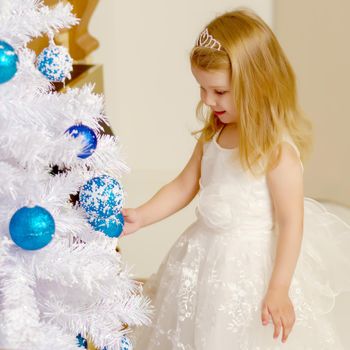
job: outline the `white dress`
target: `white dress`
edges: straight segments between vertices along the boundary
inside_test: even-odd
[[[319,203],[309,198],[304,199],[304,234],[302,247],[291,285],[289,294],[296,314],[296,321],[286,343],[281,343],[281,333],[277,340],[273,338],[273,324],[263,326],[261,320],[261,306],[271,275],[276,250],[277,234],[274,225],[272,205],[265,176],[257,179],[243,169],[239,162],[238,149],[227,149],[220,147],[216,140],[218,133],[211,141],[205,144],[201,166],[200,189],[196,211],[197,219],[177,240],[163,261],[157,273],[152,275],[144,286],[144,291],[152,300],[155,310],[151,327],[140,327],[134,334],[134,350],[275,350],[279,349],[298,350],[337,350],[350,348],[342,345],[332,319],[336,296],[341,292],[350,290],[350,258],[346,255],[350,249],[350,227],[336,216],[330,213]],[[285,140],[300,154],[289,136]]]

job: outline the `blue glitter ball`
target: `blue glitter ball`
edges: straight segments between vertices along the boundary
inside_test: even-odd
[[[39,206],[36,206],[31,208],[27,207],[23,207],[16,211],[14,215],[12,216],[9,227],[10,235],[15,244],[26,250],[37,250],[42,248],[49,244],[53,237],[55,232],[55,222],[51,214],[45,209]]]
[[[89,217],[100,218],[108,218],[119,213],[123,206],[124,196],[123,189],[117,180],[110,176],[106,175],[102,175],[91,179],[85,183],[80,192],[79,197],[80,203]]]
[[[78,346],[78,347],[82,347],[86,349],[88,348],[88,343],[86,339],[79,333],[76,337],[77,342]]]
[[[125,335],[120,338],[120,342],[119,347],[120,345],[120,350],[132,350],[133,348],[133,346],[131,340]]]
[[[67,49],[63,46],[58,46],[51,44],[48,48],[44,49],[40,54],[37,59],[37,68],[49,81],[56,82],[63,82],[66,78],[70,78],[70,73],[73,68],[73,61],[69,54]]]
[[[121,212],[115,216],[115,214],[108,218],[94,218],[94,216],[89,217],[88,221],[93,228],[97,231],[102,232],[107,236],[114,238],[115,237],[119,237],[121,234],[123,230],[124,224],[124,218]]]
[[[83,148],[81,153],[78,154],[78,157],[84,159],[92,155],[92,154],[95,150],[97,146],[97,137],[95,133],[92,129],[87,126],[80,124],[81,125],[76,125],[72,126],[66,130],[66,133],[68,133],[74,138],[80,137],[83,138],[84,142],[84,148]]]
[[[0,41],[0,84],[8,81],[12,79],[16,73],[17,71],[18,56],[12,46],[3,41]]]

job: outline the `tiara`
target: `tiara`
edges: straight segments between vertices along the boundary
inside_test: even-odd
[[[221,46],[220,42],[213,38],[213,36],[209,34],[208,29],[209,28],[205,28],[200,35],[197,41],[197,46],[205,47],[217,50],[218,51],[220,51],[221,47]]]

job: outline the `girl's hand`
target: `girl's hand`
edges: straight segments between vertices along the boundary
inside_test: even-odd
[[[288,291],[284,289],[280,289],[269,289],[262,303],[262,319],[263,325],[268,325],[270,318],[270,314],[274,325],[274,332],[273,337],[274,339],[278,338],[280,333],[281,327],[283,327],[282,342],[286,342],[289,335],[295,322],[295,314],[293,305],[288,295]]]
[[[120,238],[135,232],[141,227],[141,219],[137,209],[127,208],[126,209],[122,209],[122,211],[121,212],[124,218],[124,225],[122,233],[119,237]]]

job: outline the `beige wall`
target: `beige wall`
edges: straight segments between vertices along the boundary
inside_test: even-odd
[[[137,206],[149,198],[163,185],[174,177],[184,166],[192,152],[195,140],[189,133],[196,127],[195,114],[195,106],[199,98],[199,91],[196,83],[190,72],[188,55],[200,31],[206,23],[216,15],[239,6],[248,6],[256,10],[268,23],[272,23],[272,0],[248,0],[244,1],[230,0],[175,0],[132,1],[107,0],[101,1],[91,22],[91,32],[101,40],[101,47],[93,56],[93,61],[104,63],[107,111],[115,133],[120,136],[128,163],[132,170],[131,174],[124,179],[124,186],[128,193],[127,206]],[[175,215],[161,222],[142,230],[138,233],[120,240],[121,251],[126,262],[134,266],[135,276],[145,277],[156,270],[169,248],[194,218],[194,202],[191,205]]]
[[[305,166],[305,187],[306,195],[350,205],[350,165],[348,153],[350,146],[350,119],[349,111],[350,53],[349,45],[350,23],[347,18],[350,8],[350,2],[346,0],[325,1],[307,0],[245,1],[185,0],[173,1],[155,0],[146,2],[142,0],[126,2],[105,0],[100,2],[90,26],[92,33],[100,39],[101,47],[93,56],[93,61],[104,64],[107,111],[115,133],[120,136],[128,163],[132,169],[131,174],[124,178],[124,186],[128,193],[127,206],[136,206],[146,200],[182,169],[192,151],[194,141],[189,132],[196,126],[194,108],[198,98],[198,88],[190,73],[188,61],[188,54],[202,26],[216,14],[239,5],[251,6],[273,27],[297,74],[301,104],[314,123],[315,137],[314,153]],[[132,265],[137,276],[144,277],[155,271],[171,245],[194,218],[194,202],[188,207],[174,216],[121,240],[120,244],[125,261]]]
[[[350,23],[349,19],[350,7],[350,0],[335,0],[331,1],[319,0],[275,0],[275,30],[296,72],[298,79],[300,100],[302,105],[314,124],[315,145],[312,157],[305,165],[305,180],[306,194],[313,197],[332,200],[344,204],[350,205],[350,103]]]

